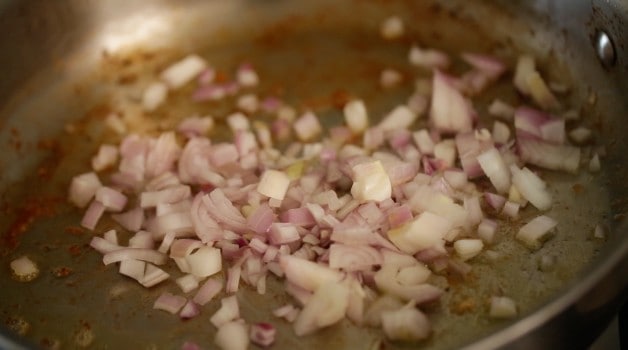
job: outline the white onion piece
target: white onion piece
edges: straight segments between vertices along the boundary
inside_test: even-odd
[[[291,282],[304,289],[312,292],[316,290],[322,285],[328,282],[337,282],[341,280],[344,275],[340,272],[325,266],[303,259],[288,255],[282,255],[279,260],[280,265],[286,276],[286,279]]]
[[[128,259],[130,260],[124,260],[120,262],[119,269],[119,273],[126,276],[130,277],[140,282],[141,282],[145,274],[146,262],[138,260]]]
[[[81,226],[82,226],[91,230],[95,229],[95,227],[105,211],[105,206],[97,200],[91,202],[84,215],[81,222]]]
[[[536,68],[535,61],[533,57],[528,55],[521,55],[518,59],[513,80],[515,87],[522,93],[526,95],[530,95],[530,89],[528,83],[528,77],[536,72]]]
[[[204,305],[211,301],[217,294],[222,290],[223,284],[219,279],[209,278],[199,289],[195,295],[192,300],[199,305]]]
[[[570,139],[579,144],[583,144],[587,142],[591,139],[592,135],[592,131],[588,128],[584,127],[578,127],[569,132],[569,135]]]
[[[259,81],[259,77],[257,73],[254,69],[252,65],[248,64],[241,64],[236,73],[237,75],[237,80],[239,84],[245,87],[250,87],[258,85]]]
[[[542,107],[546,109],[557,109],[561,106],[559,102],[551,91],[542,77],[538,71],[535,71],[528,75],[524,78],[528,87],[529,92],[535,102]]]
[[[542,243],[542,240],[557,226],[558,222],[550,217],[542,215],[535,218],[520,228],[515,238],[520,241],[528,247],[534,249],[539,248]]]
[[[373,278],[379,290],[385,293],[388,293],[403,300],[409,301],[413,301],[417,304],[429,302],[436,300],[443,294],[443,290],[437,287],[427,283],[422,283],[414,285],[404,285],[396,278],[399,271],[399,267],[391,265],[384,264],[380,270],[376,272]]]
[[[391,197],[392,189],[392,185],[388,176],[381,162],[382,161],[371,161],[352,166],[353,182],[351,189],[351,193],[354,198],[362,202],[371,200],[376,201],[382,201]]]
[[[482,250],[484,245],[482,239],[460,239],[455,241],[453,246],[456,253],[460,258],[464,261],[468,260],[478,255]]]
[[[381,265],[383,261],[383,257],[379,251],[372,247],[361,245],[352,246],[335,243],[329,246],[329,266],[334,269],[341,269],[347,271],[369,270],[376,265]]]
[[[162,282],[168,279],[170,276],[168,273],[157,267],[147,262],[145,272],[143,278],[139,281],[144,287],[149,288]]]
[[[220,250],[212,247],[203,246],[196,251],[186,256],[185,259],[189,265],[191,274],[199,278],[210,276],[221,271],[222,269],[222,259]]]
[[[322,131],[322,127],[317,116],[312,112],[308,111],[296,120],[293,124],[293,128],[297,136],[300,141],[310,141],[319,135]]]
[[[422,264],[415,264],[411,266],[407,266],[400,268],[398,273],[396,277],[397,281],[402,285],[406,286],[417,285],[424,283],[427,281],[431,274],[430,269],[426,266]]]
[[[189,55],[171,65],[161,72],[160,77],[171,89],[176,89],[184,85],[193,79],[203,71],[207,66],[207,64],[203,58],[195,55]]]
[[[236,264],[237,265],[232,267],[227,270],[227,280],[225,288],[226,293],[235,293],[239,289],[239,285],[242,272],[242,268]]]
[[[484,218],[479,225],[477,231],[478,236],[484,243],[489,244],[493,243],[495,239],[495,235],[497,230],[497,223],[493,220]]]
[[[140,248],[153,249],[155,244],[152,233],[145,231],[138,231],[129,239],[128,248]]]
[[[114,165],[117,161],[118,154],[118,150],[116,146],[107,144],[102,144],[99,148],[98,152],[92,159],[92,168],[96,171],[100,171],[110,167]]]
[[[480,154],[477,158],[478,163],[493,185],[499,193],[506,193],[509,191],[511,184],[511,177],[510,172],[505,162],[500,153],[496,148],[493,147]]]
[[[163,310],[175,314],[185,305],[187,301],[185,297],[176,295],[167,292],[163,292],[155,301],[153,307],[154,309]]]
[[[552,204],[552,198],[544,181],[527,168],[520,169],[513,165],[509,168],[512,174],[512,182],[522,196],[529,201],[539,210],[548,210]]]
[[[502,209],[502,213],[513,219],[517,219],[519,214],[519,210],[521,206],[518,202],[507,201],[504,205]]]
[[[343,319],[346,313],[349,302],[349,289],[342,284],[332,282],[328,282],[319,286],[314,293],[312,297],[299,314],[293,325],[295,334],[299,336],[310,334],[321,328],[329,326]]]
[[[236,104],[237,107],[245,112],[250,113],[254,113],[258,110],[260,102],[258,97],[254,94],[246,94],[239,97],[238,98]]]
[[[104,254],[118,250],[124,248],[107,240],[100,237],[94,236],[90,242],[90,246],[102,254]]]
[[[439,216],[447,221],[449,221],[451,228],[462,226],[464,226],[468,218],[468,213],[462,206],[454,202],[452,198],[433,188],[428,185],[420,185],[409,200],[410,207],[416,212],[421,212],[428,211]]]
[[[369,124],[367,110],[365,105],[362,100],[351,100],[344,106],[343,111],[346,123],[350,130],[355,134],[359,134],[366,130]]]
[[[224,350],[247,350],[249,343],[249,336],[246,324],[242,320],[238,321],[233,321],[226,323],[219,327],[214,339],[215,344],[220,348]]]
[[[461,164],[463,169],[469,178],[475,178],[484,174],[478,162],[478,156],[485,151],[491,149],[493,145],[491,138],[477,137],[481,135],[474,132],[466,132],[464,133],[458,133],[455,138],[456,148],[458,152]]]
[[[206,135],[214,126],[214,119],[210,116],[199,117],[197,116],[193,116],[184,119],[179,123],[176,130],[190,138]]]
[[[517,316],[517,308],[515,302],[511,298],[505,297],[492,296],[491,299],[489,315],[493,318],[497,318],[501,319],[508,318],[512,318]]]
[[[187,293],[199,287],[199,281],[194,275],[188,274],[175,279],[176,284],[180,287],[183,293]]]
[[[384,88],[390,88],[394,87],[398,85],[402,82],[403,78],[403,75],[399,72],[393,69],[387,68],[389,69],[385,69],[381,72],[380,79],[380,85]]]
[[[433,149],[435,159],[440,160],[444,162],[445,166],[449,168],[455,166],[455,160],[457,155],[456,150],[456,145],[454,140],[450,139],[446,139],[439,142],[434,145],[434,151]]]
[[[297,229],[297,227],[292,224],[288,223],[273,223],[270,228],[268,236],[269,241],[271,244],[278,245],[285,244],[297,241],[301,238]]]
[[[498,78],[505,72],[506,68],[503,62],[494,57],[481,54],[467,52],[461,54],[462,59],[470,65],[489,78],[493,80]]]
[[[121,211],[127,203],[127,197],[119,191],[109,187],[103,186],[96,191],[95,196],[96,201],[100,202],[104,206],[106,210],[117,211]]]
[[[269,169],[265,171],[262,175],[259,183],[257,189],[258,192],[268,197],[273,198],[279,200],[283,200],[290,184],[290,179],[283,171]]]
[[[388,294],[383,294],[376,299],[373,303],[371,303],[364,316],[365,324],[372,327],[381,327],[381,316],[383,312],[397,310],[401,308],[404,305],[399,299]]]
[[[251,325],[249,333],[249,337],[253,343],[263,347],[268,347],[274,343],[275,339],[276,332],[276,328],[272,324],[265,322],[262,322]]]
[[[468,214],[467,223],[472,226],[478,225],[484,217],[481,206],[480,201],[478,196],[464,196],[464,207]]]
[[[402,37],[404,33],[404,25],[403,21],[400,17],[396,16],[392,16],[385,19],[380,25],[380,33],[383,38],[389,40],[396,39]]]
[[[188,300],[181,310],[180,309],[179,316],[183,319],[190,319],[199,315],[201,312],[199,305],[190,300]]]
[[[191,190],[189,186],[185,185],[179,185],[177,186],[169,187],[165,189],[158,191],[152,191],[142,192],[140,195],[140,207],[145,208],[155,207],[160,204],[170,203],[174,203],[179,202],[191,196]]]
[[[69,198],[72,203],[81,208],[86,206],[94,196],[97,191],[102,185],[97,174],[93,172],[83,174],[72,177],[69,193]]]
[[[118,223],[126,229],[130,231],[138,231],[141,227],[144,221],[144,210],[140,207],[136,207],[125,212],[111,215],[112,219]]]
[[[427,155],[432,155],[435,143],[430,134],[425,128],[420,130],[413,133],[413,137],[414,141],[418,148],[421,153]]]
[[[408,59],[411,64],[429,69],[437,68],[440,69],[446,69],[450,64],[450,60],[448,56],[444,53],[437,50],[431,49],[427,49],[421,48],[417,46],[413,46],[410,50],[408,55]]]
[[[515,112],[515,108],[505,102],[498,99],[494,99],[491,103],[488,108],[488,112],[492,115],[501,118],[505,120],[512,120]]]
[[[39,269],[36,264],[36,263],[26,256],[21,257],[11,261],[10,266],[13,274],[19,281],[26,282],[34,280],[39,274]]]
[[[124,248],[122,249],[116,250],[105,254],[103,257],[103,262],[105,265],[131,259],[139,260],[143,261],[150,262],[157,265],[164,265],[167,261],[167,257],[166,255],[155,250],[143,248]]]
[[[509,142],[510,138],[510,130],[509,128],[506,124],[499,121],[495,121],[493,125],[493,132],[492,130],[493,140],[498,144],[506,144]]]
[[[392,131],[400,129],[406,129],[411,126],[418,117],[418,114],[413,111],[405,105],[399,105],[387,114],[378,125],[377,127],[381,130],[385,132]]]
[[[436,246],[440,246],[444,243],[443,238],[446,233],[452,228],[452,223],[444,218],[429,212],[422,212],[419,216],[409,223],[403,226],[387,231],[388,239],[399,249],[409,254],[413,254],[421,250]]]
[[[163,104],[166,100],[168,93],[168,86],[161,82],[154,82],[146,87],[142,95],[142,105],[145,111],[153,111]]]
[[[428,319],[425,315],[410,304],[409,305],[395,311],[384,311],[381,315],[382,327],[387,338],[392,340],[417,341],[427,338],[431,332],[431,325]]]
[[[452,78],[437,70],[434,72],[433,85],[433,90],[430,114],[430,120],[432,124],[437,130],[448,133],[463,132],[472,130],[474,116],[474,112],[470,104],[458,90],[453,85]]]
[[[241,213],[226,196],[224,192],[220,188],[216,188],[211,192],[201,197],[203,203],[208,211],[217,222],[222,223],[224,228],[236,232],[242,232],[246,231],[246,220]]]
[[[235,295],[227,297],[221,299],[221,307],[214,313],[210,319],[210,321],[215,327],[219,328],[223,325],[234,320],[239,319],[240,315],[237,297]]]

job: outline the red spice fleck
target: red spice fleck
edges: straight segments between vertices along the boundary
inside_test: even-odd
[[[19,244],[19,238],[21,234],[25,233],[36,219],[44,217],[50,217],[55,215],[55,209],[66,199],[59,197],[43,198],[30,198],[25,200],[21,207],[12,208],[15,213],[15,219],[6,231],[2,237],[3,242],[5,247],[12,249],[16,248]]]
[[[79,245],[73,245],[68,248],[69,253],[73,256],[77,256],[81,254],[82,252],[82,247]]]

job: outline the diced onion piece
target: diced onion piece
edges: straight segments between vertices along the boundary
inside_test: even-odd
[[[346,271],[351,271],[368,270],[377,265],[381,265],[383,261],[383,258],[380,252],[376,249],[372,247],[364,245],[358,245],[352,246],[343,244],[333,243],[329,248],[329,267],[336,269],[342,269]]]
[[[496,58],[491,56],[467,52],[461,54],[462,59],[484,75],[493,80],[499,78],[503,74],[506,69],[505,64]]]
[[[396,277],[397,281],[402,285],[408,286],[421,284],[426,282],[430,276],[431,272],[429,268],[422,264],[415,264],[410,266],[406,266],[399,269],[399,271]]]
[[[90,201],[94,196],[96,192],[102,185],[96,173],[92,172],[83,174],[73,177],[70,187],[69,194],[69,198],[72,203],[81,208],[85,207]]]
[[[103,186],[97,189],[95,194],[95,198],[98,202],[102,203],[106,210],[117,211],[121,211],[127,203],[127,197],[119,191],[109,187]]]
[[[528,247],[534,249],[540,247],[542,239],[547,236],[548,233],[556,227],[557,221],[545,215],[542,215],[535,218],[520,228],[515,238],[523,243]]]
[[[443,174],[443,176],[446,181],[450,185],[455,189],[461,189],[465,187],[468,183],[468,178],[466,173],[462,171],[458,170],[446,170]]]
[[[227,123],[232,131],[235,133],[236,131],[243,130],[249,130],[250,128],[250,123],[248,117],[242,113],[238,112],[236,112],[226,117],[227,121]]]
[[[427,49],[421,48],[417,46],[413,46],[410,50],[408,55],[408,59],[411,64],[429,69],[446,69],[450,64],[450,60],[448,56],[444,53],[440,51],[433,49]]]
[[[281,268],[285,274],[287,280],[308,291],[312,292],[316,290],[322,285],[328,282],[337,282],[341,280],[344,275],[338,271],[322,265],[300,258],[289,255],[282,255],[279,260]]]
[[[594,230],[593,237],[599,239],[604,239],[606,236],[606,231],[602,225],[598,224],[595,228]]]
[[[168,273],[157,267],[147,262],[144,275],[141,281],[139,281],[144,287],[149,288],[158,284],[168,279],[170,276]]]
[[[492,115],[501,118],[505,120],[512,120],[515,113],[515,108],[505,102],[498,99],[494,99],[491,103],[488,108],[488,112]]]
[[[214,126],[214,120],[211,116],[207,116],[201,117],[194,116],[183,119],[177,126],[177,131],[178,131],[189,137],[206,135]]]
[[[250,64],[243,64],[238,68],[237,73],[237,80],[239,84],[245,87],[250,87],[255,86],[259,84],[259,77],[257,73]]]
[[[220,348],[224,350],[247,350],[249,343],[249,336],[246,324],[242,321],[233,321],[226,323],[219,327],[214,339],[215,344]]]
[[[401,308],[403,304],[399,299],[388,294],[383,294],[370,304],[364,316],[365,324],[372,327],[381,327],[381,316],[383,312],[397,310]]]
[[[588,167],[589,171],[593,173],[598,172],[600,171],[601,167],[600,159],[598,154],[596,152],[591,159],[590,159]]]
[[[124,260],[120,262],[119,271],[120,274],[130,277],[136,280],[141,282],[145,274],[146,262],[138,260],[128,259],[130,260]]]
[[[263,195],[275,199],[279,200],[283,200],[290,184],[290,178],[283,172],[278,170],[268,169],[262,175],[259,183],[257,187],[257,191]]]
[[[246,94],[239,97],[236,103],[237,107],[242,110],[248,113],[254,113],[258,110],[259,106],[259,100],[256,94]]]
[[[495,236],[497,229],[497,223],[490,219],[483,219],[479,225],[477,231],[478,236],[485,244],[490,244],[494,242]]]
[[[382,312],[381,317],[382,326],[387,338],[392,340],[413,341],[417,341],[425,339],[431,334],[431,325],[427,316],[415,308],[410,305],[394,311],[386,311]]]
[[[536,103],[542,107],[546,109],[556,109],[560,107],[560,104],[547,85],[539,73],[536,71],[529,75],[525,78],[527,83],[530,94]]]
[[[168,92],[168,86],[161,82],[152,82],[144,91],[142,97],[142,105],[145,111],[153,111],[165,102]]]
[[[384,88],[391,88],[396,86],[400,83],[401,83],[403,79],[403,75],[399,72],[393,69],[385,69],[381,72],[380,79],[380,85]]]
[[[108,253],[103,256],[103,263],[106,265],[126,260],[134,259],[153,263],[157,265],[164,265],[167,261],[167,257],[166,255],[155,250],[143,248],[125,248],[117,250]]]
[[[433,90],[430,114],[430,119],[433,126],[439,131],[448,133],[459,132],[463,132],[472,130],[473,124],[474,113],[470,104],[458,90],[453,85],[451,81],[452,78],[437,70],[434,72],[433,85]]]
[[[198,56],[194,55],[190,55],[176,62],[167,68],[160,74],[160,78],[172,89],[176,89],[184,85],[193,79],[203,71],[207,66],[205,60]]]
[[[499,121],[495,121],[493,125],[493,130],[492,134],[493,136],[493,140],[498,144],[507,144],[510,138],[510,130],[509,128],[506,124]]]
[[[39,274],[39,270],[35,262],[26,256],[21,257],[11,261],[10,266],[13,274],[19,281],[26,282],[34,280]]]
[[[188,300],[181,310],[180,309],[179,316],[183,319],[189,319],[195,317],[199,315],[201,311],[199,305],[190,300]]]
[[[249,336],[252,342],[263,347],[268,347],[274,343],[275,339],[276,332],[276,328],[272,324],[265,322],[262,322],[251,325],[250,329]]]
[[[422,154],[429,155],[433,155],[434,145],[434,141],[426,129],[422,129],[412,134],[413,138],[419,150]]]
[[[388,231],[387,235],[390,240],[399,249],[409,254],[414,254],[421,250],[436,246],[440,246],[444,243],[443,238],[448,231],[453,227],[451,222],[437,215],[427,212],[422,212],[419,216],[409,223],[400,227]]]
[[[513,80],[515,87],[522,93],[526,95],[530,95],[530,89],[528,83],[528,77],[536,72],[536,68],[535,61],[533,57],[528,55],[521,55],[518,59]]]
[[[215,327],[219,328],[223,325],[234,320],[239,319],[240,315],[237,297],[234,295],[221,299],[221,308],[215,312],[210,319],[210,321]]]
[[[97,155],[92,158],[92,168],[96,171],[100,171],[112,166],[116,163],[118,155],[118,149],[116,146],[107,144],[102,144],[99,148]]]
[[[300,336],[310,334],[321,328],[329,326],[343,319],[346,313],[349,302],[349,289],[343,284],[332,282],[327,282],[318,287],[311,298],[307,303],[299,314],[293,325],[296,336]]]
[[[501,318],[499,319],[508,318],[514,318],[517,314],[517,308],[515,303],[512,299],[507,297],[503,297],[493,296],[491,299],[489,315],[493,318]]]
[[[389,40],[398,38],[404,35],[404,24],[401,18],[397,16],[392,16],[387,18],[381,23],[380,28],[380,33],[383,38]]]
[[[317,116],[313,112],[309,111],[305,113],[293,123],[293,127],[298,138],[302,141],[311,141],[322,132],[322,127]]]
[[[419,115],[413,111],[405,105],[399,105],[387,114],[378,125],[378,128],[384,131],[384,132],[397,130],[400,129],[406,129],[412,125]]]
[[[270,228],[268,236],[270,243],[276,245],[286,244],[292,242],[298,241],[300,238],[300,236],[296,226],[292,224],[288,223],[273,223]]]
[[[198,288],[199,283],[197,278],[193,275],[189,274],[178,278],[175,281],[184,293],[187,293],[197,288]]]
[[[219,249],[207,246],[202,246],[195,252],[185,257],[185,259],[189,265],[191,274],[199,278],[210,276],[221,271],[222,269],[222,261],[221,252]]]
[[[456,149],[456,145],[454,140],[450,139],[446,139],[434,145],[434,158],[441,160],[445,163],[447,167],[452,167],[455,165],[456,155],[457,157]]]
[[[578,144],[583,144],[587,142],[591,139],[592,133],[592,132],[589,128],[583,127],[578,127],[569,132],[569,136],[572,140]]]
[[[344,106],[343,110],[346,123],[353,133],[359,134],[366,130],[369,124],[367,110],[365,105],[362,100],[351,100]]]
[[[205,305],[215,297],[222,290],[223,284],[219,279],[210,278],[201,286],[195,295],[192,300],[196,303],[200,305]]]
[[[357,164],[352,168],[353,176],[353,184],[351,188],[351,193],[354,198],[362,202],[371,200],[374,201],[382,201],[391,197],[392,191],[392,184],[380,160]]]
[[[185,305],[187,301],[185,297],[174,295],[167,292],[163,292],[155,301],[153,307],[154,309],[163,310],[175,314]]]
[[[539,210],[548,210],[552,204],[552,198],[544,181],[527,168],[520,169],[513,165],[509,168],[512,174],[512,182],[522,196],[529,201]]]
[[[502,209],[502,213],[503,213],[509,217],[515,219],[517,219],[519,214],[519,210],[521,205],[518,203],[510,201],[507,201],[504,205]]]
[[[456,253],[460,258],[464,261],[468,260],[478,255],[482,250],[484,245],[481,239],[460,239],[455,241],[453,246]]]
[[[511,184],[511,177],[510,172],[500,153],[496,148],[492,147],[478,156],[477,159],[480,166],[491,182],[499,193],[506,193],[509,191]]]

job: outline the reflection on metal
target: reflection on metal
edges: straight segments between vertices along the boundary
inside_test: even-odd
[[[614,66],[616,61],[616,52],[612,41],[608,34],[603,31],[599,31],[596,36],[595,43],[596,52],[598,57],[602,63],[606,68],[610,68]]]

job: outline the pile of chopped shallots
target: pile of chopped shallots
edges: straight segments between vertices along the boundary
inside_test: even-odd
[[[92,171],[74,177],[70,189],[70,202],[86,210],[81,225],[96,232],[90,245],[103,255],[103,262],[147,288],[166,283],[177,283],[178,293],[162,293],[153,306],[186,319],[197,317],[208,302],[220,302],[221,307],[209,320],[217,329],[215,343],[225,349],[245,349],[250,342],[263,346],[271,345],[277,336],[274,322],[292,322],[294,333],[303,337],[347,318],[357,325],[380,327],[387,339],[417,341],[430,337],[431,325],[423,305],[437,302],[447,288],[432,277],[452,269],[463,275],[472,270],[472,260],[480,254],[489,254],[500,225],[517,218],[521,209],[532,206],[537,212],[535,218],[521,224],[514,238],[531,249],[539,248],[559,223],[545,214],[553,205],[551,193],[538,169],[576,173],[582,168],[598,172],[602,154],[583,155],[579,146],[592,138],[592,131],[584,127],[566,128],[566,120],[578,118],[577,113],[563,110],[558,92],[565,87],[545,81],[532,56],[522,55],[508,77],[508,67],[495,56],[466,52],[455,57],[434,49],[412,46],[409,50],[409,64],[431,70],[431,80],[423,80],[406,102],[382,116],[370,115],[368,102],[355,97],[343,106],[344,124],[326,130],[312,110],[298,110],[276,98],[262,98],[254,92],[262,77],[251,64],[242,64],[229,82],[215,80],[216,68],[197,54],[188,56],[166,68],[144,91],[141,103],[146,114],[168,106],[168,95],[183,86],[196,85],[190,104],[233,97],[238,111],[224,118],[233,135],[230,142],[217,142],[210,137],[218,121],[210,116],[185,118],[175,129],[154,136],[127,131],[119,145],[103,144],[92,160]],[[282,279],[293,302],[276,309],[265,323],[250,324],[241,317],[236,292],[244,286],[265,294],[268,278]],[[480,128],[473,99],[497,80],[512,78],[516,89],[529,104],[514,107],[498,99],[492,102],[487,111],[495,117],[492,125]],[[490,317],[509,318],[517,315],[516,300],[497,294],[491,299]],[[403,23],[394,16],[382,23],[381,36],[392,41],[404,34]],[[105,214],[133,234],[127,245],[121,245],[116,231],[97,224]],[[386,68],[378,78],[384,89],[400,84],[401,73]],[[455,59],[463,61],[468,70],[458,77],[447,71]],[[124,120],[112,114],[106,124],[116,130],[125,130]],[[260,111],[275,116],[271,123],[258,120],[255,116]],[[166,263],[178,266],[176,275],[165,271]],[[426,128],[416,128],[418,118],[427,118]],[[190,341],[184,348],[196,348]]]

